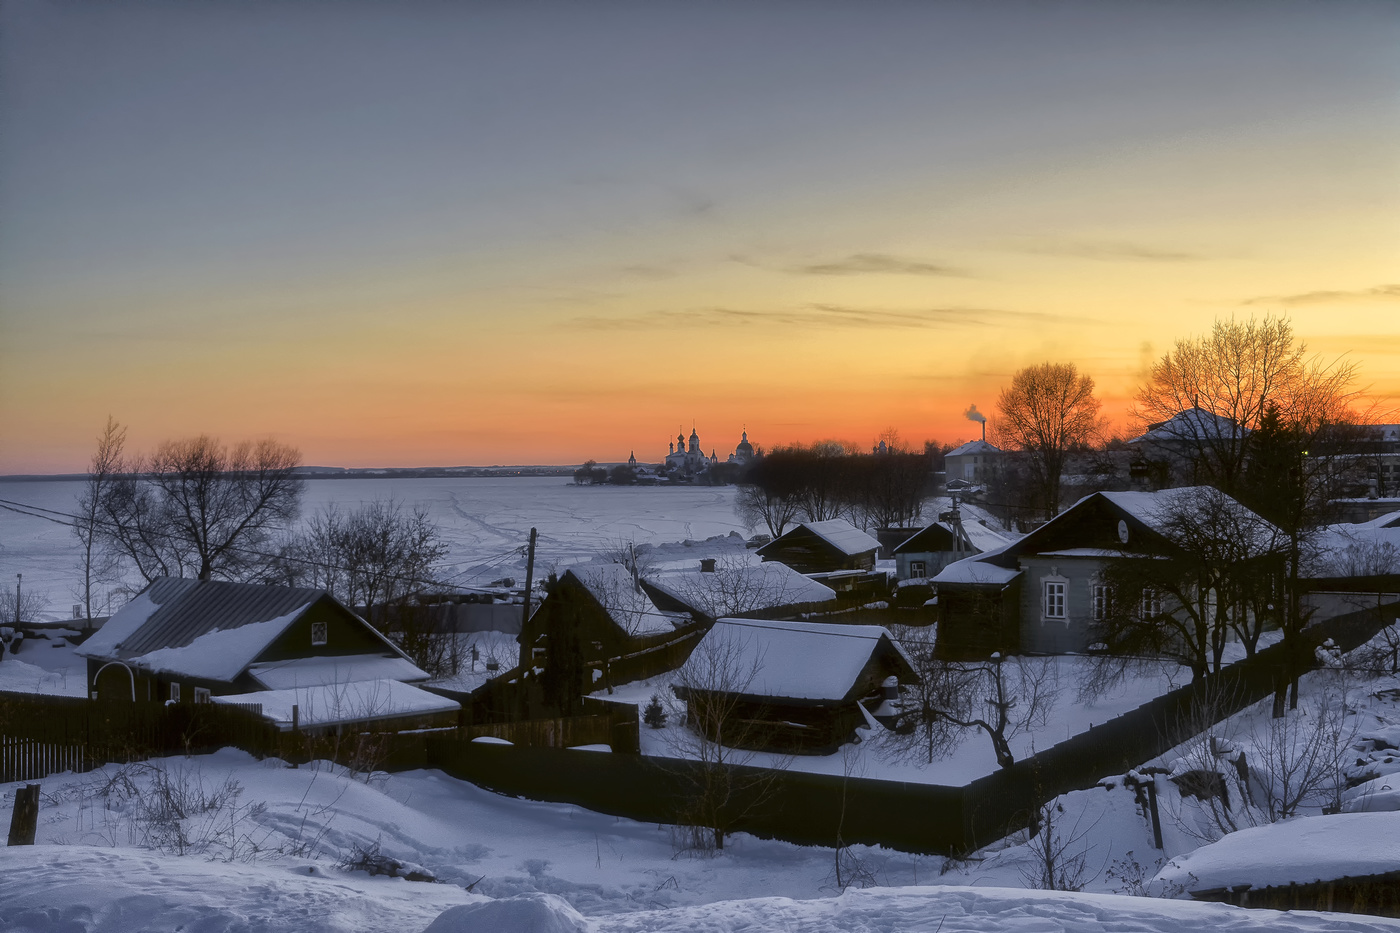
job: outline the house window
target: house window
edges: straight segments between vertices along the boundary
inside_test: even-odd
[[[1046,619],[1061,620],[1067,619],[1066,583],[1046,580],[1043,584],[1043,614]]]
[[[911,578],[925,578],[927,574],[926,571],[926,563],[923,561],[910,561],[909,568]]]
[[[196,704],[203,703],[211,703],[211,692],[208,688],[194,687],[194,701]]]
[[[1110,589],[1107,585],[1100,584],[1092,586],[1092,617],[1094,621],[1102,621],[1106,619],[1109,611]]]
[[[1161,594],[1153,588],[1145,588],[1142,593],[1140,609],[1142,619],[1149,619],[1154,618],[1162,614],[1162,603]]]
[[[311,641],[313,646],[326,645],[328,640],[328,627],[325,621],[311,622]]]
[[[180,702],[181,696],[180,684],[177,682],[172,682],[169,686],[169,702],[176,703]]]

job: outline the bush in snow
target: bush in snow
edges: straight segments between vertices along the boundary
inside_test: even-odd
[[[648,705],[644,708],[643,720],[646,724],[655,729],[663,728],[667,721],[668,717],[658,694],[653,694]]]

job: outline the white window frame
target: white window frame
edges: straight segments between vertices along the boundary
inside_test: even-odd
[[[1093,584],[1091,589],[1092,599],[1091,604],[1092,608],[1091,615],[1093,621],[1099,622],[1107,620],[1111,598],[1111,588],[1106,584]]]
[[[169,686],[169,702],[178,703],[181,701],[181,692],[180,683],[176,682],[171,682]]]
[[[923,579],[927,577],[927,562],[922,560],[911,560],[909,563],[910,573],[910,577],[916,579]]]
[[[1162,593],[1153,587],[1144,587],[1140,600],[1139,611],[1140,617],[1144,619],[1154,618],[1162,614],[1163,608]]]
[[[1052,579],[1048,578],[1042,580],[1042,616],[1046,621],[1068,622],[1068,581],[1063,579]]]
[[[195,687],[193,700],[196,704],[212,702],[211,691],[207,688],[199,687]]]
[[[312,621],[310,626],[311,636],[311,644],[314,646],[322,646],[328,644],[328,623],[324,621]]]

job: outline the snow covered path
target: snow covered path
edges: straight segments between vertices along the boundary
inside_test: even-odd
[[[183,930],[204,933],[381,933],[412,933],[432,926],[433,933],[490,929],[495,933],[525,933],[530,930],[599,933],[743,933],[778,930],[790,933],[865,933],[869,931],[988,931],[994,933],[1130,931],[1149,933],[1280,931],[1398,931],[1400,921],[1349,915],[1245,910],[1226,906],[1123,896],[1029,891],[1005,888],[933,887],[874,889],[809,900],[772,897],[584,918],[558,898],[539,894],[493,901],[455,886],[369,878],[294,859],[245,865],[116,849],[75,846],[9,848],[0,853],[0,930],[18,933],[128,933]]]

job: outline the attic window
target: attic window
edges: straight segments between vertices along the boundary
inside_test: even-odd
[[[328,627],[325,621],[311,622],[311,642],[313,646],[326,645],[328,640]]]

